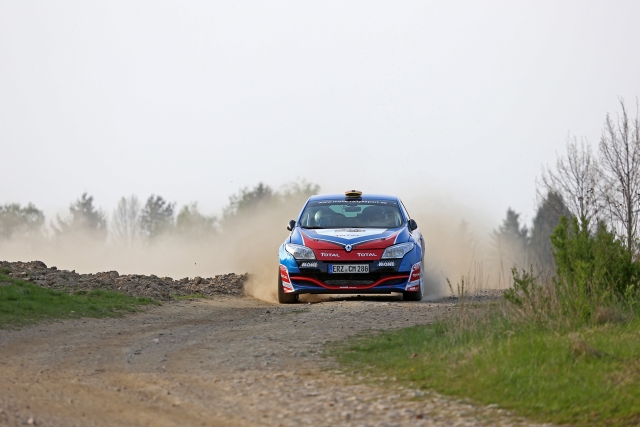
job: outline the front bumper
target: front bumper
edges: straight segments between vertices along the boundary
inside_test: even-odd
[[[285,264],[280,264],[280,271],[284,292],[300,294],[309,293],[315,294],[330,293],[374,293],[372,294],[399,292],[419,292],[420,280],[420,263],[415,263],[411,266],[409,271],[401,271],[401,260],[380,260],[369,263],[369,273],[357,274],[330,274],[328,266],[332,263],[317,261],[309,262],[297,261],[295,267],[290,269]]]

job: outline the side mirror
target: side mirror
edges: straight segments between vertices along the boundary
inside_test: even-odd
[[[287,229],[288,231],[292,231],[296,224],[296,221],[294,220],[290,220],[288,224]]]
[[[410,231],[413,231],[419,227],[414,219],[410,219],[408,223],[408,224]]]

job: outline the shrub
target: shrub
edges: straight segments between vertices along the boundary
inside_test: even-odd
[[[588,220],[574,218],[570,221],[563,217],[551,237],[556,264],[556,274],[554,278],[555,291],[563,313],[574,319],[590,320],[598,307],[610,305],[619,302],[635,303],[640,275],[639,265],[633,259],[632,254],[620,240],[602,223],[598,224],[595,232],[590,232]]]

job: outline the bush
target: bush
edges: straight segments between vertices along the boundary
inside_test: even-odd
[[[633,259],[632,254],[620,240],[602,223],[598,225],[595,232],[589,232],[589,220],[574,218],[570,221],[563,217],[551,237],[556,264],[556,274],[554,278],[555,292],[563,314],[572,319],[586,321],[592,318],[598,307],[624,302],[634,305],[637,299],[637,291],[640,280],[640,267]]]

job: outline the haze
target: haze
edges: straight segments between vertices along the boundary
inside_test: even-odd
[[[204,212],[218,213],[230,194],[261,181],[275,187],[300,177],[319,184],[325,192],[340,192],[351,188],[392,193],[424,203],[438,199],[482,213],[495,227],[510,205],[530,221],[535,207],[535,180],[543,164],[552,164],[570,132],[597,144],[606,114],[618,112],[618,96],[633,105],[640,91],[639,25],[640,3],[634,1],[462,2],[239,2],[81,2],[0,2],[0,202],[33,202],[51,218],[86,190],[109,214],[122,195],[136,194],[145,199],[152,192],[181,205],[196,200]]]

